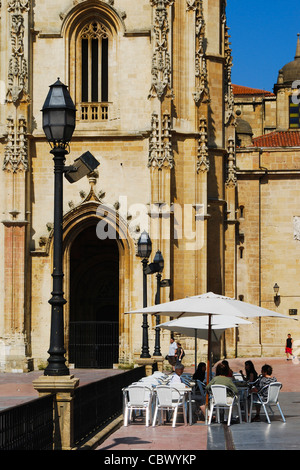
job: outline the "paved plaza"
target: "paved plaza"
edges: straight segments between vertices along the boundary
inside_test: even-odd
[[[300,450],[300,364],[295,364],[283,358],[252,358],[257,371],[260,372],[261,366],[266,363],[270,364],[273,368],[273,375],[284,385],[280,394],[280,404],[286,419],[286,423],[282,422],[279,412],[275,410],[275,415],[271,417],[272,425],[268,424],[263,414],[261,414],[261,421],[249,423],[234,421],[230,427],[225,424],[212,423],[209,427],[202,421],[197,421],[192,425],[185,426],[183,422],[178,422],[176,427],[172,428],[171,423],[149,428],[145,427],[144,423],[139,420],[125,428],[121,420],[114,431],[100,442],[94,441],[93,447],[86,446],[85,448],[103,451],[102,458],[108,458],[123,455],[148,455],[164,451],[174,453],[175,451],[198,455],[197,451],[213,450]],[[14,373],[0,373],[0,410],[32,399],[38,396],[32,385],[32,381],[43,373],[35,371],[26,374]],[[113,374],[124,373],[120,370],[90,370],[76,369],[71,373],[80,379],[80,385],[104,378]],[[244,368],[244,363],[247,358],[229,360],[230,367],[236,372]],[[187,371],[193,371],[189,367]]]

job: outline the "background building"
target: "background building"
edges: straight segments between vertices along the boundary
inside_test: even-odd
[[[299,242],[299,213],[300,191],[299,185],[300,169],[300,125],[299,100],[296,87],[300,76],[300,41],[298,36],[295,58],[282,67],[278,74],[277,82],[274,86],[274,93],[243,87],[233,86],[237,119],[236,135],[237,199],[237,295],[246,301],[251,298],[253,303],[289,315],[299,314],[300,303],[299,284],[298,280],[300,247]],[[257,321],[256,338],[240,332],[239,341],[239,352],[268,355],[283,355],[286,334],[290,328],[295,340],[299,334],[297,322],[277,323],[270,318],[262,321]],[[273,289],[276,282],[280,289],[277,298]]]
[[[282,303],[277,308],[288,314],[287,308],[297,308],[298,241],[292,233],[297,223],[297,151],[284,151],[284,163],[277,160],[266,161],[255,142],[235,151],[236,116],[231,78],[231,53],[226,16],[226,0],[52,0],[51,5],[43,0],[1,0],[0,61],[1,104],[0,109],[1,203],[0,322],[0,370],[28,370],[46,365],[50,328],[50,307],[48,303],[52,287],[53,164],[42,127],[41,110],[50,85],[59,79],[68,86],[77,109],[76,128],[71,142],[67,165],[88,149],[101,163],[97,170],[75,184],[64,183],[64,244],[65,340],[67,360],[77,367],[111,367],[113,363],[133,363],[140,357],[142,340],[141,317],[123,314],[142,305],[142,262],[136,255],[137,241],[143,229],[148,231],[153,242],[151,261],[157,249],[161,251],[165,261],[163,277],[173,279],[172,287],[161,290],[162,301],[210,291],[231,296],[243,295],[245,301],[273,307],[273,283],[279,282]],[[264,326],[256,324],[228,333],[219,353],[227,355],[261,353],[277,354],[287,332],[273,320],[267,320]],[[274,119],[279,93],[276,88],[275,95],[260,94],[261,109],[266,107],[271,115],[257,126],[250,122],[258,136],[279,128]],[[155,302],[156,278],[148,276],[148,304]],[[155,319],[149,318],[149,353],[154,353]],[[161,337],[163,356],[167,353],[170,333],[164,332]],[[186,338],[187,359],[194,357],[193,342]],[[285,285],[295,297],[286,304],[283,299]],[[274,172],[266,176],[263,166]],[[242,109],[241,119],[249,118]],[[284,107],[290,91],[285,92]]]

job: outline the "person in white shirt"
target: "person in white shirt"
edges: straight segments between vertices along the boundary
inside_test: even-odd
[[[176,364],[175,369],[175,371],[169,383],[169,385],[178,384],[178,383],[182,383],[180,378],[184,370],[184,365],[182,364]]]
[[[168,356],[168,360],[170,364],[172,367],[173,373],[175,369],[176,359],[177,344],[174,339],[175,338],[171,338],[170,343],[169,351]]]

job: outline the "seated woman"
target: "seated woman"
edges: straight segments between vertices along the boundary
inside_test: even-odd
[[[236,386],[233,382],[231,378],[227,376],[228,372],[228,369],[226,365],[222,363],[219,363],[216,368],[216,374],[208,384],[206,388],[208,391],[212,385],[225,385],[227,388],[227,394],[229,397],[233,397],[233,396],[238,394],[238,390]]]
[[[227,371],[225,375],[228,377],[233,377],[233,371],[231,369],[227,360],[223,360],[222,363],[225,367],[226,367]]]
[[[258,377],[258,375],[255,369],[254,365],[252,361],[249,360],[245,362],[245,370],[246,376],[244,375],[242,370],[239,371],[241,374],[244,380],[249,383],[249,382],[252,383],[256,381]]]
[[[268,385],[273,382],[277,382],[277,381],[276,377],[272,377],[272,373],[273,371],[271,366],[267,364],[265,364],[261,369],[261,373],[262,375],[258,380],[255,385],[256,386],[251,389],[250,388],[250,393],[259,393],[263,401],[267,401],[268,390],[267,388],[263,390],[261,389],[267,385]],[[252,420],[253,421],[260,421],[260,411],[261,405],[257,404],[256,405],[256,414]]]
[[[192,375],[193,380],[199,380],[202,382],[204,382],[206,369],[206,365],[204,362],[200,362],[198,365],[197,369],[193,375],[193,377]]]

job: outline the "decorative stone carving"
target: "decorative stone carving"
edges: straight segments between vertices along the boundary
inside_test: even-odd
[[[10,18],[11,24],[10,28],[11,48],[11,57],[9,61],[8,74],[8,87],[7,98],[8,102],[16,103],[20,98],[21,100],[23,94],[27,94],[28,68],[24,53],[24,29],[25,31],[23,13],[29,10],[29,0],[10,0],[8,3],[8,11],[12,13]]]
[[[174,164],[173,152],[172,148],[171,137],[171,121],[170,114],[166,112],[163,116],[162,122],[160,122],[159,117],[155,112],[152,115],[151,129],[152,128],[149,146],[149,151],[148,166],[157,166],[159,170],[165,167],[173,168]]]
[[[224,87],[225,93],[224,97],[225,103],[225,117],[224,119],[225,125],[233,124],[234,126],[236,123],[236,119],[234,111],[234,99],[231,78],[232,58],[230,44],[229,39],[230,37],[228,33],[229,28],[225,25],[225,54]],[[226,20],[224,18],[224,23]]]
[[[200,136],[198,140],[197,163],[197,172],[202,172],[209,171],[209,160],[207,142],[207,123],[205,118],[201,116],[200,123],[200,133],[199,131]]]
[[[7,8],[9,12],[19,12],[23,13],[24,12],[29,11],[29,0],[8,0],[8,6]]]
[[[5,148],[3,167],[3,170],[15,172],[20,171],[25,171],[28,169],[27,148],[26,125],[26,121],[24,117],[20,116],[16,123],[10,115],[7,120],[7,144]]]
[[[197,0],[187,0],[187,10],[195,10],[196,8],[195,1]]]
[[[198,104],[202,101],[209,101],[209,96],[208,79],[206,63],[205,50],[204,43],[205,45],[205,24],[203,10],[203,0],[196,0],[192,1],[186,0],[188,1],[187,10],[195,10],[195,77],[196,81],[195,86],[195,91],[193,92],[193,96],[196,104]]]
[[[81,38],[84,39],[98,39],[107,38],[108,36],[108,32],[106,28],[101,24],[96,21],[92,21],[94,22],[88,24],[81,32]]]
[[[225,184],[228,187],[235,187],[237,183],[236,173],[235,158],[235,144],[234,140],[231,136],[228,140],[228,150],[227,171],[227,178]]]
[[[155,7],[154,28],[155,41],[154,52],[152,60],[152,83],[149,96],[150,98],[156,96],[161,100],[165,94],[172,97],[173,94],[171,88],[171,63],[170,54],[168,48],[168,39],[169,27],[167,7],[173,4],[174,0],[150,0],[151,5]]]

